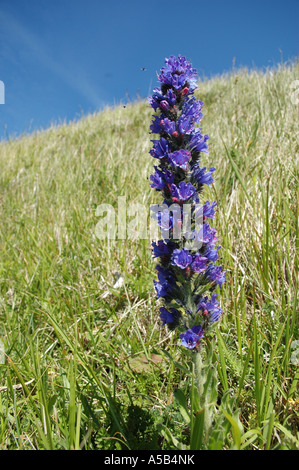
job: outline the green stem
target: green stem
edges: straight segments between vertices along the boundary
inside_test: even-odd
[[[195,379],[197,388],[199,396],[200,403],[202,403],[203,395],[203,389],[204,389],[203,385],[203,381],[202,368],[203,366],[201,354],[198,350],[194,355],[194,361]]]
[[[195,382],[197,389],[199,397],[199,404],[201,411],[203,415],[203,428],[204,434],[207,439],[212,423],[212,412],[209,401],[210,396],[209,393],[209,386],[208,389],[205,385],[207,379],[210,384],[210,378],[206,375],[208,371],[204,370],[202,357],[200,352],[198,350],[194,355]]]

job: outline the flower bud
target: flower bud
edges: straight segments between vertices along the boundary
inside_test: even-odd
[[[160,105],[161,109],[166,110],[170,109],[169,108],[169,104],[166,100],[162,100],[160,103]]]

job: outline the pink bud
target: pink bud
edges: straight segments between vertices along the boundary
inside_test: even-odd
[[[162,100],[160,103],[160,107],[164,110],[168,110],[169,108],[169,104],[166,100]]]
[[[176,131],[174,131],[172,135],[175,137],[178,137],[178,132]]]
[[[180,201],[178,198],[174,197],[172,197],[172,201],[176,203],[179,203]],[[180,223],[180,221],[178,221],[178,226]]]
[[[182,96],[186,95],[188,93],[189,89],[190,88],[186,87],[182,90]]]

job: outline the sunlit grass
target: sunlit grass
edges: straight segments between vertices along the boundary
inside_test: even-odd
[[[99,240],[95,235],[97,205],[108,203],[117,208],[118,196],[126,196],[127,203],[138,202],[148,206],[156,199],[147,179],[152,172],[153,162],[148,152],[151,147],[149,128],[152,111],[146,103],[141,101],[126,107],[119,106],[70,124],[0,144],[0,334],[6,353],[5,365],[0,365],[0,449],[173,449],[190,444],[190,428],[182,414],[183,406],[174,394],[179,387],[188,394],[190,382],[188,357],[178,345],[178,338],[161,327],[152,281],[155,276],[155,264],[151,257],[150,240]],[[217,168],[209,196],[219,204],[215,223],[221,242],[222,263],[228,271],[228,280],[220,295],[224,316],[213,341],[213,362],[217,371],[218,399],[215,432],[221,448],[262,449],[289,449],[298,447],[298,366],[296,362],[298,307],[296,303],[298,270],[296,244],[298,237],[298,105],[291,100],[291,83],[299,77],[298,64],[261,73],[242,70],[198,84],[197,95],[205,104],[202,131],[210,136],[210,154],[202,156],[202,165]],[[212,440],[207,446],[218,447]]]

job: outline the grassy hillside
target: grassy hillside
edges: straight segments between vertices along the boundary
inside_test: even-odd
[[[149,128],[152,111],[146,101],[109,109],[73,123],[0,144],[0,335],[6,355],[4,365],[0,365],[0,449],[109,449],[124,448],[173,449],[189,445],[189,431],[173,393],[179,387],[188,394],[190,378],[184,370],[189,368],[188,357],[178,345],[178,338],[161,327],[152,281],[156,275],[150,249],[150,240],[100,240],[96,235],[97,207],[105,202],[117,208],[118,196],[126,196],[127,203],[141,203],[147,207],[158,200],[147,179],[152,172],[153,160],[148,153],[151,146]],[[292,82],[299,78],[298,64],[261,73],[242,70],[200,83],[196,95],[205,103],[202,131],[210,136],[210,154],[202,156],[202,166],[216,166],[214,185],[205,192],[205,198],[218,200],[218,211],[215,223],[222,245],[222,263],[228,271],[228,281],[220,293],[224,316],[213,341],[215,367],[218,373],[218,405],[224,395],[230,397],[233,416],[238,416],[238,432],[228,419],[220,447],[247,449],[298,449],[298,393],[297,276],[296,239],[298,235],[298,105],[292,97]],[[216,447],[214,442],[205,442],[206,448]]]

